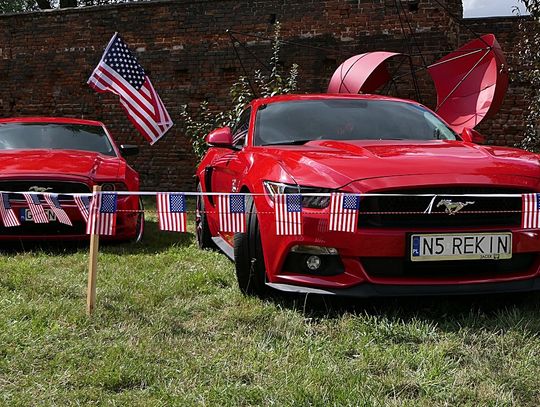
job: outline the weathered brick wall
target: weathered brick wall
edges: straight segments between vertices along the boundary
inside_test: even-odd
[[[179,115],[184,104],[195,107],[205,98],[214,107],[228,107],[228,88],[243,72],[226,29],[270,38],[275,20],[281,21],[283,39],[305,46],[287,44],[282,47],[282,61],[285,68],[296,62],[300,65],[300,92],[324,92],[333,71],[346,58],[358,53],[379,49],[418,53],[416,45],[425,53],[429,63],[456,47],[463,39],[459,28],[442,8],[441,3],[457,16],[462,16],[461,0],[402,0],[406,13],[399,21],[395,0],[274,0],[270,1],[214,0],[177,0],[0,16],[0,117],[38,115],[82,117],[102,120],[108,125],[117,141],[141,144],[141,155],[129,160],[141,174],[145,189],[179,190],[192,189],[195,161],[189,141],[182,133],[182,125]],[[126,118],[115,96],[97,94],[86,85],[86,80],[99,60],[105,45],[116,30],[137,54],[177,125],[152,148],[144,142]],[[492,129],[499,142],[515,137],[521,131],[517,113],[508,118],[516,99],[511,88],[509,100],[502,113],[484,127],[488,135]],[[266,62],[272,49],[269,40],[237,35],[238,40],[245,41],[249,52],[239,49],[244,65],[249,72],[262,67],[250,52]],[[426,103],[434,103],[431,80],[425,74],[418,74]],[[490,31],[490,24],[506,33],[506,20],[479,21],[477,25]],[[409,24],[415,33],[414,43],[403,36],[401,26],[408,30]],[[515,39],[509,35],[504,35],[503,48]],[[405,96],[412,96],[405,85]]]

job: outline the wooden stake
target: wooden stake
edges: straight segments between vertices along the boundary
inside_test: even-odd
[[[88,316],[91,316],[94,310],[96,301],[96,283],[98,260],[99,238],[99,234],[93,233],[90,236],[89,261],[88,283],[87,290],[87,303],[86,312]],[[101,191],[101,186],[97,185],[93,187],[94,198],[96,193]],[[89,219],[92,215],[92,213],[89,213]],[[97,230],[94,228],[94,232]]]

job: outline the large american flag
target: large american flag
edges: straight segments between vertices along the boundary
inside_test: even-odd
[[[72,226],[72,223],[67,214],[62,208],[59,202],[57,194],[45,193],[43,195],[45,200],[60,222],[67,225]]]
[[[170,193],[157,193],[157,206],[159,225],[160,230],[167,231],[182,232],[186,232],[187,230],[186,202],[184,194]]]
[[[218,196],[219,228],[221,232],[244,233],[246,229],[245,208],[245,196],[237,194],[224,194]]]
[[[275,194],[275,209],[276,231],[277,235],[302,235],[302,196],[299,194]]]
[[[116,231],[117,203],[117,193],[98,193],[93,196],[90,207],[90,215],[86,232],[87,234],[114,235]]]
[[[118,95],[121,103],[126,111],[129,118],[143,136],[153,145],[160,138],[174,125],[161,99],[154,89],[143,68],[116,32],[110,41],[99,63],[88,80],[88,84],[98,92],[111,92]]]
[[[330,231],[351,232],[355,232],[357,224],[360,199],[359,195],[339,193],[332,193],[330,199],[330,210],[329,229]]]
[[[88,222],[89,216],[90,198],[87,196],[82,196],[76,195],[75,197],[74,195],[74,200],[80,212],[82,217],[84,218],[85,222]]]
[[[540,194],[536,193],[532,193],[528,194],[522,194],[522,221],[521,226],[528,229],[533,228],[540,228]]]
[[[31,212],[34,223],[49,223],[49,220],[44,208],[39,198],[36,194],[22,193],[29,207],[30,212]]]
[[[9,195],[5,193],[0,193],[0,216],[2,220],[5,227],[11,227],[20,226],[20,222],[11,207],[9,200]]]

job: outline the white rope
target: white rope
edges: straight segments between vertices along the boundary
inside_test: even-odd
[[[107,194],[114,193],[120,196],[155,196],[159,193],[180,194],[188,196],[214,196],[231,194],[232,195],[257,196],[271,196],[266,193],[215,192],[187,192],[165,191],[102,191],[97,194]],[[359,195],[362,197],[432,197],[431,207],[433,202],[440,194],[404,194],[382,193],[364,193],[342,192],[346,194]],[[457,194],[449,193],[442,195],[455,198],[463,197],[480,198],[484,197],[489,198],[520,198],[523,194]],[[46,192],[22,191],[0,191],[0,193],[7,194],[22,194],[41,195]],[[330,197],[332,193],[297,193],[303,196],[310,197]],[[56,193],[54,194],[69,196],[93,196],[93,193]]]

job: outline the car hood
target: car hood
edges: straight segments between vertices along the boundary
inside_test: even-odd
[[[92,178],[117,178],[120,174],[122,167],[122,161],[115,157],[106,156],[98,153],[74,150],[10,150],[6,151],[0,151],[0,173],[2,177],[37,175],[41,177],[64,175],[65,176],[72,176]]]
[[[376,140],[374,141],[313,141],[301,146],[287,146],[263,147],[263,154],[270,156],[279,161],[281,165],[299,185],[309,185],[333,188],[339,188],[352,182],[371,178],[429,174],[478,175],[517,175],[524,177],[540,178],[540,166],[539,156],[522,150],[504,147],[484,146],[458,141],[431,140],[427,141],[396,141]]]

